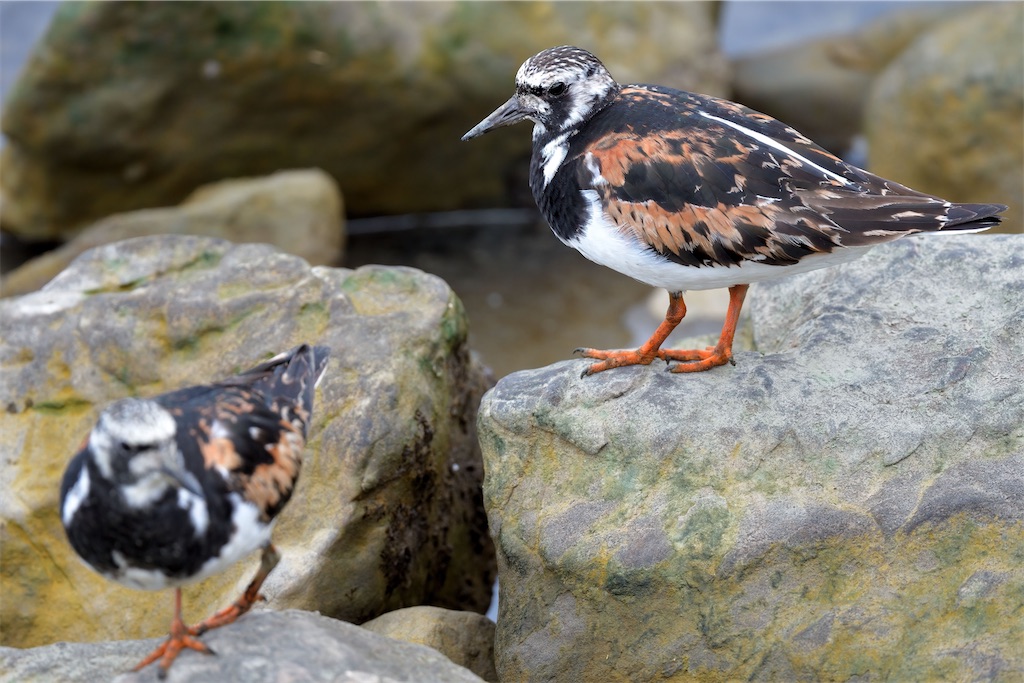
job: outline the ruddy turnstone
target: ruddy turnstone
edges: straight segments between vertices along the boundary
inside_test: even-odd
[[[289,500],[298,476],[317,383],[330,355],[327,348],[302,345],[226,381],[182,389],[147,399],[128,398],[107,406],[77,455],[69,463],[61,485],[61,519],[72,547],[97,573],[130,587],[147,590],[175,587],[175,607],[169,638],[134,668],[138,670],[159,659],[161,679],[183,647],[212,653],[196,636],[234,621],[259,600],[262,583],[280,558],[270,539],[274,518]],[[181,587],[221,571],[261,547],[261,566],[242,596],[233,604],[193,627],[185,627],[181,615]]]
[[[537,204],[557,237],[592,261],[669,292],[670,303],[664,320],[647,342],[635,350],[576,349],[584,356],[598,360],[583,371],[583,376],[615,367],[651,363],[655,358],[680,362],[670,368],[673,372],[703,371],[732,361],[733,336],[748,284],[842,263],[861,256],[872,246],[918,232],[970,233],[997,225],[1005,205],[953,203],[906,187],[848,164],[785,124],[734,102],[656,85],[619,85],[595,55],[574,46],[546,49],[526,61],[515,76],[516,94],[463,136],[465,141],[494,129],[528,119],[534,122],[530,185]],[[694,350],[662,350],[661,345],[685,315],[684,291],[729,287],[730,300],[723,328],[716,346]]]

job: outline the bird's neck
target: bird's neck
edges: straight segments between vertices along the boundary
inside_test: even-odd
[[[577,162],[569,157],[573,131],[569,131],[549,138],[539,147],[535,145],[530,167],[530,186],[537,205],[552,230],[560,240],[566,243],[579,233],[586,221],[587,208],[576,177],[570,165]]]
[[[138,510],[152,507],[156,502],[164,497],[174,486],[174,481],[162,473],[155,471],[144,474],[129,483],[122,484],[120,490],[128,507]]]
[[[578,162],[572,150],[579,147],[578,134],[595,116],[614,103],[620,89],[617,85],[596,101],[585,117],[566,128],[554,129],[539,123],[535,124],[530,172],[530,185],[535,201],[554,232],[564,242],[570,240],[582,230],[588,215],[588,206],[580,191],[581,187],[572,166]]]

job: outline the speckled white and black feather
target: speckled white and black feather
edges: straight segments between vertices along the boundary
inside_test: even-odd
[[[92,567],[106,577],[132,587],[152,590],[186,584],[216,573],[269,542],[273,519],[289,498],[297,477],[313,403],[313,390],[326,365],[328,349],[303,345],[224,382],[184,389],[147,399],[125,399],[105,408],[82,450],[70,461],[61,485],[61,518],[72,547]]]

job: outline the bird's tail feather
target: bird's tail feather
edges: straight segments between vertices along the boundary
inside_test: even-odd
[[[953,204],[947,212],[947,221],[938,234],[945,233],[974,233],[986,230],[999,224],[1002,219],[998,214],[1006,210],[1008,206],[999,204]]]
[[[298,417],[305,433],[313,407],[315,389],[323,375],[331,350],[325,346],[312,346],[308,344],[302,344],[267,361],[233,378],[228,382],[247,385],[263,394],[267,401],[285,406],[293,406],[301,409],[301,413],[288,417]]]

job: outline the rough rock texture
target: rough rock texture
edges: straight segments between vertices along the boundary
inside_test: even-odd
[[[401,681],[412,683],[479,683],[480,678],[429,648],[401,642],[373,634],[359,627],[312,613],[295,610],[280,611],[258,611],[244,617],[234,624],[210,632],[201,638],[218,654],[212,657],[189,651],[182,653],[169,671],[166,682],[276,683],[282,681],[346,683],[391,683]],[[158,680],[156,666],[151,666],[139,673],[125,673],[162,641],[156,639],[143,641],[123,641],[92,643],[62,643],[24,650],[0,647],[0,680],[22,683],[89,683],[112,679],[120,683],[139,683]]]
[[[456,611],[427,606],[419,606],[389,612],[363,624],[363,628],[387,637],[431,647],[439,651],[458,665],[465,667],[490,683],[498,680],[494,662],[494,644],[495,624],[488,617],[472,612]]]
[[[304,467],[292,501],[278,518],[274,539],[283,557],[263,588],[273,607],[310,609],[357,623],[400,607],[423,604],[482,611],[490,604],[495,562],[480,498],[481,464],[474,426],[475,410],[487,379],[466,348],[466,318],[458,299],[441,279],[404,267],[365,267],[355,271],[317,267],[265,245],[237,245],[211,238],[167,236],[131,240],[91,250],[38,293],[0,301],[4,332],[0,352],[0,491],[0,615],[4,644],[22,647],[64,640],[98,640],[157,635],[169,626],[171,594],[133,591],[102,579],[78,560],[67,543],[58,518],[58,485],[65,465],[107,402],[130,394],[147,395],[230,375],[303,340],[328,345],[334,350],[320,387]],[[236,598],[256,568],[256,557],[185,591],[185,619],[194,622]]]
[[[360,215],[502,205],[517,197],[531,206],[525,180],[530,138],[527,128],[463,145],[458,138],[512,93],[515,70],[531,54],[557,44],[578,43],[596,51],[620,79],[641,79],[723,94],[726,67],[716,48],[713,3],[445,3],[65,3],[9,96],[1,121],[8,141],[2,155],[4,229],[34,239],[67,236],[86,223],[125,210],[175,204],[198,185],[223,178],[260,175],[284,168],[318,166],[337,178],[351,214]]]
[[[340,260],[344,241],[342,201],[335,181],[321,170],[313,169],[281,172],[262,178],[225,180],[198,188],[178,207],[134,211],[107,217],[90,226],[68,243],[25,264],[3,277],[0,288],[4,296],[26,293],[38,289],[69,265],[78,255],[91,248],[139,236],[166,234],[186,234],[219,237],[238,243],[267,243],[303,258],[313,265],[334,265]]]
[[[828,149],[842,155],[851,145],[854,137],[863,131],[864,103],[874,76],[921,33],[941,19],[963,9],[952,3],[948,5],[928,6],[889,14],[849,34],[823,38],[736,59],[733,64],[733,99],[786,122]]]
[[[756,350],[737,353],[736,364],[693,375],[671,375],[658,365],[615,370],[580,380],[583,359],[509,375],[484,397],[478,418],[486,472],[484,496],[498,553],[501,590],[496,642],[497,669],[502,680],[1020,680],[1024,673],[1024,446],[1024,236],[910,239],[876,249],[855,263],[753,287],[748,303]]]
[[[872,171],[915,188],[957,201],[996,202],[1011,205],[1002,230],[1020,232],[1024,215],[1024,50],[1024,6],[1020,3],[994,3],[957,16],[926,33],[900,55],[874,82],[866,109],[866,127]]]

